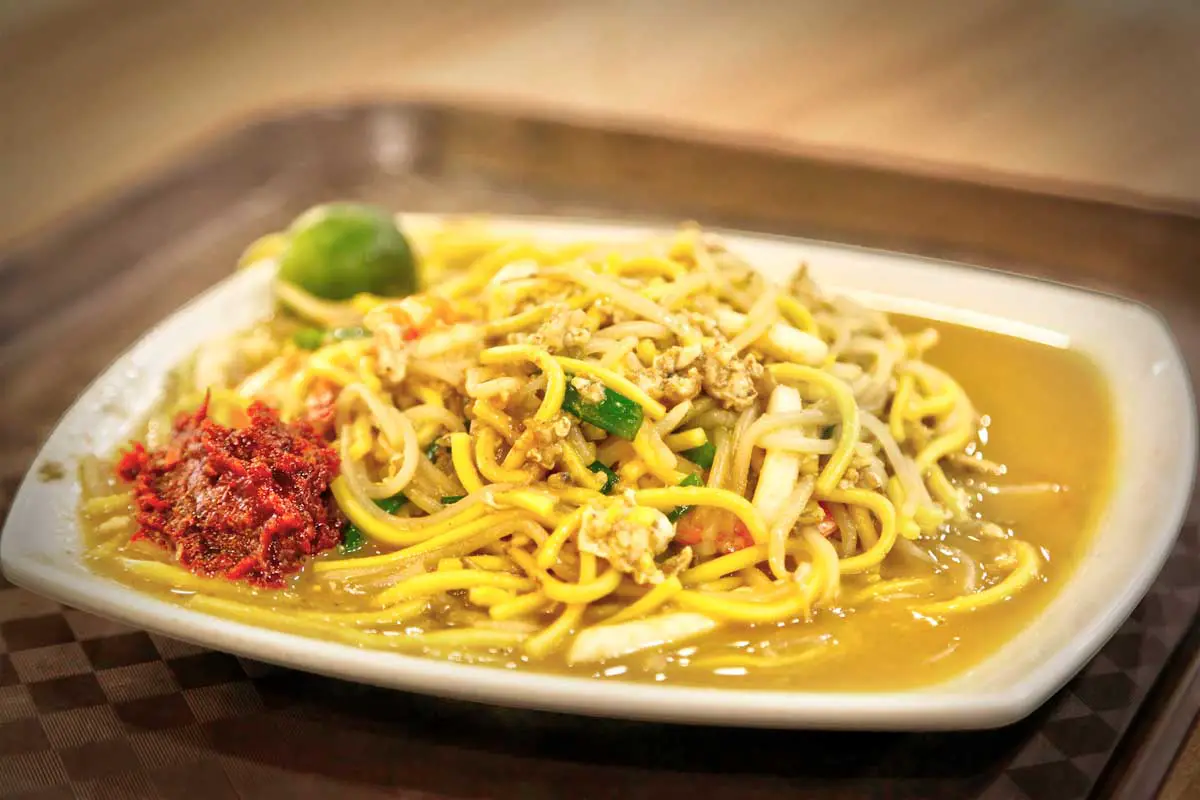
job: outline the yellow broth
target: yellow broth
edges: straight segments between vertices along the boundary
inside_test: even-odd
[[[561,652],[534,663],[519,655],[445,652],[430,653],[455,660],[599,678],[698,685],[819,690],[890,690],[938,682],[970,668],[1027,625],[1068,578],[1088,543],[1108,493],[1115,456],[1113,416],[1107,389],[1095,367],[1081,354],[955,325],[932,323],[942,337],[926,360],[955,376],[990,423],[982,453],[1009,468],[998,485],[1048,483],[1063,485],[1066,491],[977,496],[972,511],[1013,530],[1016,537],[1039,547],[1045,557],[1040,580],[1001,604],[935,621],[915,614],[907,607],[919,601],[904,598],[853,605],[854,594],[868,585],[866,576],[844,576],[840,609],[817,611],[812,618],[774,626],[727,626],[668,651],[649,651],[597,664],[568,665]],[[338,612],[365,607],[359,598],[336,591],[305,569],[284,592],[257,590],[214,581],[206,583],[226,595],[264,609],[281,608]],[[161,597],[184,603],[192,592],[168,589],[129,573],[118,556],[132,547],[138,557],[167,558],[148,545],[126,545],[90,559],[94,570]],[[421,651],[404,633],[419,628],[433,630],[456,624],[471,612],[452,597],[429,614],[388,628],[386,646],[409,652]],[[956,594],[956,565],[937,569],[893,554],[884,565],[882,578],[928,577],[948,595]],[[765,653],[786,656],[789,665],[765,669],[712,664],[713,656]],[[984,561],[1004,553],[1004,543],[977,537],[953,536],[951,544]],[[102,538],[86,515],[83,526],[92,545]],[[909,331],[928,325],[923,320],[901,319],[897,323]],[[992,584],[1005,574],[1003,570],[980,576]],[[344,558],[332,550],[319,558]],[[375,553],[370,544],[359,555]]]

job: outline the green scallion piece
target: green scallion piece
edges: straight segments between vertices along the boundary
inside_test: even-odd
[[[828,440],[832,438],[837,427],[832,425],[824,428],[821,433],[821,439]]]
[[[351,523],[346,526],[343,535],[343,539],[338,548],[341,553],[346,554],[354,553],[363,547],[367,541],[363,532],[355,524]],[[389,514],[395,514],[408,500],[402,492],[390,497],[373,500],[376,505],[382,510]]]
[[[310,327],[306,327],[298,330],[293,334],[293,341],[297,347],[305,350],[314,351],[318,349],[323,345],[325,338],[325,332],[321,329]]]
[[[428,445],[425,451],[425,455],[430,461],[435,462],[440,451],[440,446],[436,440]]]
[[[366,541],[365,537],[362,532],[357,526],[351,524],[346,527],[344,532],[342,541],[338,547],[339,551],[344,554],[351,554],[356,552],[361,549],[365,545]]]
[[[605,387],[603,399],[599,402],[587,402],[572,385],[568,375],[568,381],[562,405],[563,409],[585,422],[596,426],[623,439],[631,441],[635,438],[641,426],[644,415],[641,406],[629,398]]]
[[[602,473],[606,479],[604,486],[599,490],[606,495],[610,494],[617,483],[619,479],[618,475],[610,468],[599,461],[595,461],[587,467],[594,473]]]
[[[398,493],[390,497],[378,499],[374,501],[377,506],[388,514],[395,514],[407,501],[406,496],[402,493]]]
[[[450,505],[456,503],[461,500],[464,499],[465,495],[454,495],[450,496],[445,496],[441,497],[441,503],[445,505]]]
[[[691,473],[684,478],[679,484],[680,487],[699,487],[704,485],[700,475],[696,473]],[[673,523],[677,522],[683,515],[690,511],[692,506],[678,506],[666,514],[669,521]]]
[[[707,440],[705,443],[697,447],[683,451],[682,454],[685,458],[706,470],[711,468],[716,452],[715,444]]]

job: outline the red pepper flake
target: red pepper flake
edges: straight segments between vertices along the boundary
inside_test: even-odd
[[[138,526],[132,540],[144,539],[173,553],[180,565],[199,575],[245,581],[255,586],[281,588],[286,577],[302,568],[306,559],[340,542],[343,520],[328,489],[338,470],[338,454],[305,422],[285,425],[274,410],[257,401],[248,408],[248,426],[230,429],[208,418],[207,400],[192,414],[181,414],[175,425],[176,436],[164,450],[149,451],[139,442],[121,457],[116,469],[121,478],[134,484]]]
[[[754,542],[750,532],[741,520],[737,518],[728,532],[723,531],[717,538],[717,548],[719,552],[729,554],[745,548],[753,546]]]
[[[710,540],[716,552],[727,554],[754,545],[753,538],[743,522],[730,512],[709,507],[702,507],[688,512],[677,522],[674,540],[682,544],[694,546],[699,545],[706,539]]]
[[[819,502],[819,505],[824,514],[823,519],[817,523],[816,528],[818,533],[827,539],[839,530],[836,522],[833,518],[829,508],[824,502]]]

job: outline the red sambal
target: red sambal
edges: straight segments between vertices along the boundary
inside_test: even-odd
[[[253,585],[279,589],[287,576],[301,569],[305,559],[339,543],[343,521],[328,489],[338,470],[338,454],[305,422],[285,425],[274,410],[256,401],[247,411],[249,425],[230,429],[208,418],[207,401],[193,414],[181,414],[176,422],[174,438],[165,449],[149,451],[139,442],[123,455],[116,470],[124,480],[133,482],[139,527],[132,539],[145,539],[173,553],[180,565],[200,575],[246,581]]]

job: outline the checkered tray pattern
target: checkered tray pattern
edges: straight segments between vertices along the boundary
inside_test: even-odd
[[[594,720],[482,707],[372,688],[277,668],[126,627],[41,598],[0,580],[0,798],[47,798],[393,796],[397,788],[407,798],[492,797],[750,797],[790,786],[805,796],[1069,800],[1087,797],[1124,731],[1200,604],[1200,532],[1189,524],[1149,595],[1106,647],[1067,688],[1025,722],[999,731],[958,734],[866,734],[722,730]]]

